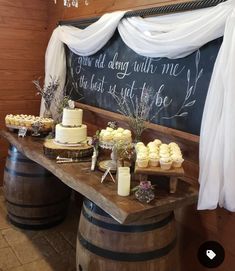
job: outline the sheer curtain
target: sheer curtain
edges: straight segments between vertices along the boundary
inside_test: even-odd
[[[224,40],[220,49],[214,68],[205,105],[202,122],[200,138],[200,185],[198,209],[214,209],[219,204],[231,211],[235,211],[235,181],[233,181],[235,170],[235,129],[232,125],[235,114],[235,108],[232,104],[235,97],[235,30],[235,0],[229,0],[214,7],[205,9],[150,18],[135,17],[131,18],[122,18],[126,11],[120,11],[104,15],[96,22],[83,30],[70,26],[59,26],[54,30],[46,52],[45,83],[49,82],[51,76],[60,77],[60,87],[56,95],[60,95],[64,87],[66,74],[66,62],[64,48],[64,43],[75,53],[83,56],[93,54],[105,45],[117,28],[123,41],[133,50],[140,55],[151,57],[158,57],[179,58],[190,54],[208,42],[224,35]]]

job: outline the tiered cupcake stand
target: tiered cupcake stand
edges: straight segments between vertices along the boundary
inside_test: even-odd
[[[169,192],[171,193],[175,193],[177,188],[178,178],[184,176],[184,170],[182,166],[178,168],[174,168],[167,170],[162,169],[160,166],[156,167],[145,167],[147,168],[138,167],[136,163],[135,169],[135,173],[137,174],[141,174],[141,178],[143,179],[147,179],[148,175],[154,175],[170,177],[169,184]]]

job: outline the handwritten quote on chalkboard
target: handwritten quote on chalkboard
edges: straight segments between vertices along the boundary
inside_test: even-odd
[[[144,57],[137,54],[124,44],[117,32],[110,41],[99,51],[95,54],[90,56],[79,56],[68,50],[67,51],[67,84],[66,89],[67,93],[71,98],[80,102],[115,112],[120,112],[120,105],[114,97],[117,97],[119,102],[123,103],[128,103],[131,110],[136,101],[136,97],[140,99],[146,89],[151,89],[153,99],[154,99],[150,114],[150,121],[162,125],[195,134],[199,134],[202,115],[209,83],[213,68],[222,40],[218,39],[207,44],[189,56],[179,59],[157,58]]]

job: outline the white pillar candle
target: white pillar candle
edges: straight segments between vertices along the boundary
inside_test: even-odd
[[[123,196],[128,196],[130,193],[130,180],[131,182],[130,168],[128,167],[119,167],[118,170],[118,195]]]

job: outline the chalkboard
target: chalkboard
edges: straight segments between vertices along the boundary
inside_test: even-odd
[[[150,113],[150,121],[154,123],[173,128],[194,134],[199,135],[203,110],[208,88],[215,61],[222,42],[222,38],[217,39],[205,45],[191,55],[180,59],[154,58],[144,57],[135,53],[133,50],[126,46],[117,31],[106,45],[94,55],[87,57],[83,57],[75,54],[67,49],[67,76],[66,93],[74,100],[79,100],[79,102],[115,112],[120,112],[120,106],[114,96],[118,97],[118,101],[125,105],[128,104],[130,109],[135,108],[135,103],[139,101],[145,91],[150,89],[153,101]]]

